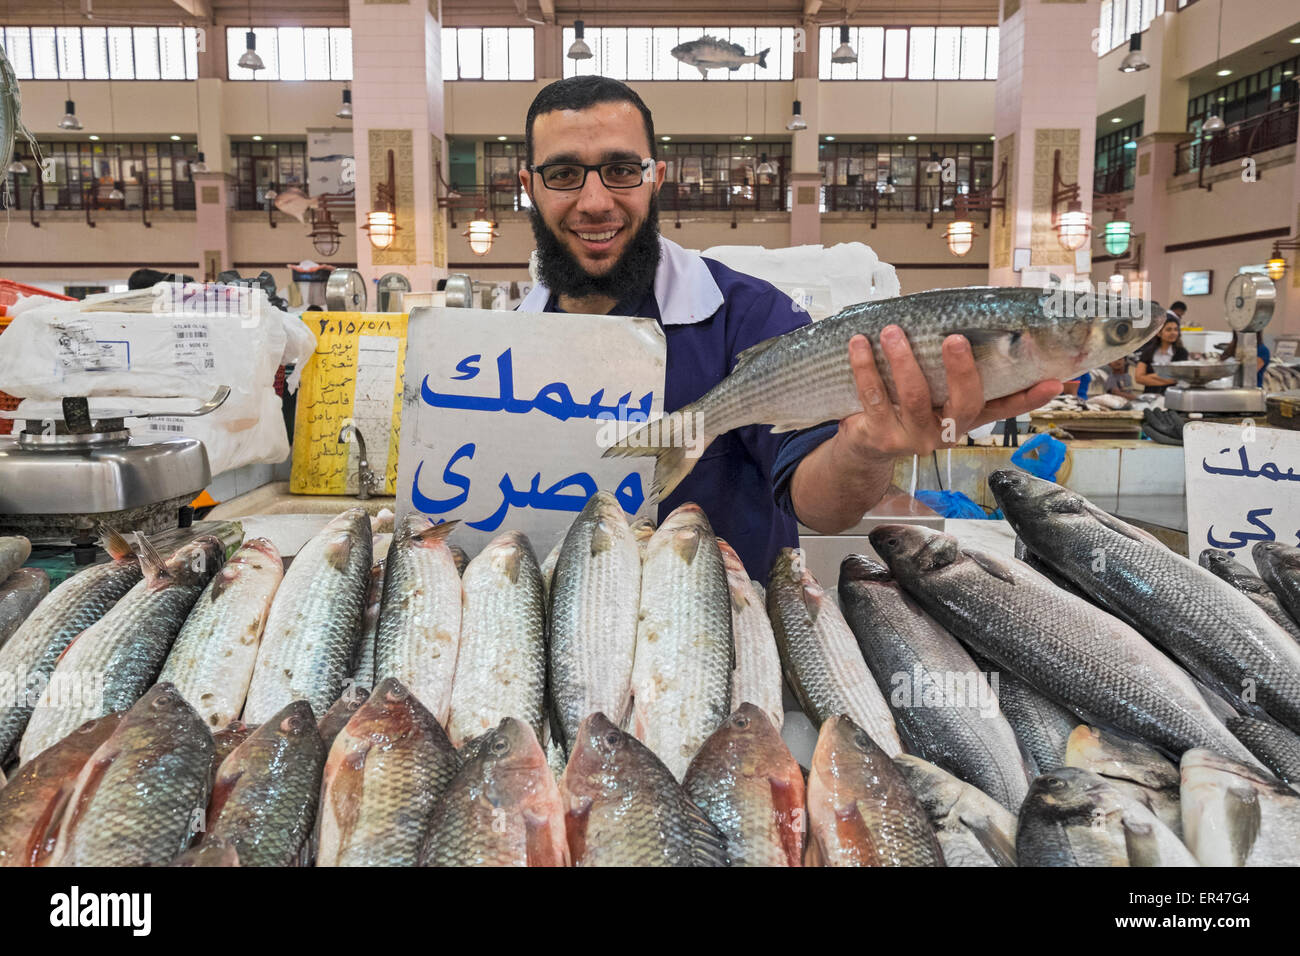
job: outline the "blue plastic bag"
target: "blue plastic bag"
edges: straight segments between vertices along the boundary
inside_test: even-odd
[[[953,491],[917,490],[914,497],[944,518],[986,519],[990,517],[981,507],[962,492]]]
[[[1035,435],[1015,452],[1010,459],[1013,464],[1032,475],[1053,482],[1065,458],[1066,450],[1065,443],[1044,432]]]

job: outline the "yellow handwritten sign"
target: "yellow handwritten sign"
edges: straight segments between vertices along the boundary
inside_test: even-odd
[[[371,471],[383,476],[383,494],[392,495],[395,491],[408,315],[395,313],[305,312],[303,318],[318,337],[317,348],[304,369],[297,397],[290,491],[300,494],[356,495],[359,447],[354,441],[339,442],[339,435],[349,423],[363,436]]]

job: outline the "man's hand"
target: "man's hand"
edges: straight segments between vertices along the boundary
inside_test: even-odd
[[[850,449],[865,459],[892,459],[901,455],[928,454],[935,449],[954,446],[974,427],[1036,409],[1061,392],[1062,382],[1054,380],[1044,381],[1022,391],[985,403],[981,379],[968,341],[961,335],[950,335],[941,344],[949,395],[941,411],[934,408],[928,383],[900,327],[890,325],[881,331],[881,346],[890,367],[898,400],[897,405],[891,402],[876,365],[869,339],[859,334],[849,342],[849,356],[863,410],[842,420],[837,438],[847,442]]]
[[[869,340],[857,335],[849,342],[849,356],[863,410],[843,419],[835,436],[809,453],[798,466],[790,484],[795,512],[803,524],[824,534],[835,534],[857,524],[863,514],[877,503],[891,482],[895,458],[956,445],[971,428],[1038,408],[1063,390],[1060,380],[1043,381],[1023,391],[985,403],[981,380],[967,339],[953,334],[943,342],[942,353],[949,393],[942,411],[934,409],[928,384],[900,327],[888,326],[881,333],[881,346],[893,377],[898,403],[891,402],[875,364]]]

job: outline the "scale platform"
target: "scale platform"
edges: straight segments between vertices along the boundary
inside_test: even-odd
[[[1262,389],[1238,387],[1214,389],[1177,385],[1168,387],[1165,393],[1165,407],[1173,411],[1223,415],[1238,414],[1256,414],[1263,415],[1266,411],[1265,393]]]

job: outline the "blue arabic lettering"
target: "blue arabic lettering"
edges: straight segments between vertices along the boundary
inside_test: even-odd
[[[452,467],[462,458],[472,458],[476,448],[475,443],[467,443],[457,449],[449,460],[443,472],[443,481],[447,484],[461,489],[460,493],[449,498],[443,499],[430,498],[422,493],[419,486],[420,476],[424,461],[418,463],[412,483],[412,505],[417,511],[427,514],[442,514],[462,505],[469,498],[470,478],[452,471]]]
[[[480,370],[475,363],[481,361],[481,354],[473,354],[462,359],[456,366],[456,370],[463,374],[451,376],[452,380],[464,380],[472,378],[477,375]]]
[[[1252,478],[1261,477],[1271,481],[1300,481],[1300,477],[1295,474],[1293,468],[1288,468],[1284,475],[1275,463],[1267,461],[1257,469],[1251,469],[1246,446],[1242,445],[1238,449],[1238,456],[1241,466],[1237,468],[1212,466],[1203,457],[1202,466],[1204,471],[1211,474]],[[1221,455],[1227,454],[1231,449],[1225,448],[1220,451]]]
[[[1221,541],[1215,538],[1212,525],[1207,531],[1207,541],[1212,547],[1228,550],[1235,550],[1243,548],[1248,541],[1269,541],[1275,539],[1274,531],[1261,520],[1261,516],[1272,514],[1273,508],[1262,508],[1249,511],[1246,516],[1247,522],[1257,528],[1262,529],[1262,533],[1254,533],[1246,531],[1232,531],[1232,539],[1228,541]]]

